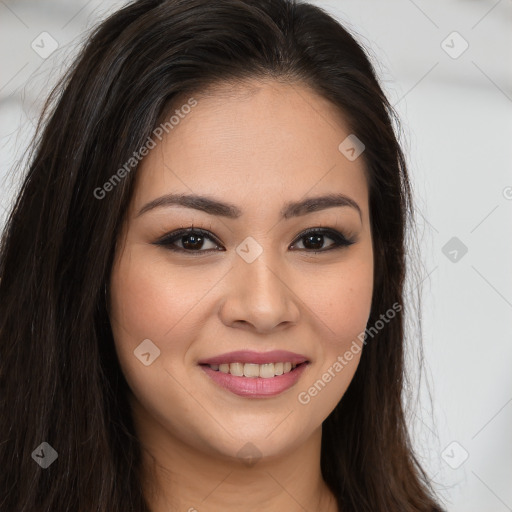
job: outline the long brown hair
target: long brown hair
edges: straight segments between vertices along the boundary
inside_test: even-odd
[[[343,26],[318,7],[289,0],[139,0],[127,5],[98,26],[61,83],[53,90],[41,119],[38,138],[31,163],[2,235],[0,254],[0,510],[22,512],[49,511],[105,512],[148,511],[141,483],[141,450],[136,436],[127,399],[128,388],[117,359],[107,313],[107,290],[116,242],[134,187],[135,165],[102,200],[95,194],[143,144],[177,96],[203,90],[214,83],[268,77],[306,85],[333,103],[366,148],[362,156],[368,176],[371,223],[375,258],[374,292],[369,326],[395,303],[403,304],[404,294],[406,222],[412,212],[406,162],[393,127],[396,115],[381,88],[364,49]],[[402,314],[395,317],[367,344],[349,390],[323,424],[321,467],[324,478],[343,512],[440,511],[425,475],[413,453],[407,431],[402,402],[404,371]],[[45,441],[57,451],[59,460],[45,470],[33,461],[32,452]]]

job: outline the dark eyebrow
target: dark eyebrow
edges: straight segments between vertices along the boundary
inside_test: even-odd
[[[165,207],[176,205],[203,211],[211,215],[226,217],[232,219],[237,219],[242,215],[242,211],[234,204],[221,202],[215,199],[204,196],[189,194],[167,194],[151,201],[142,207],[138,213],[137,217],[148,211],[156,208]],[[328,208],[349,206],[356,209],[362,221],[362,213],[360,207],[354,200],[343,194],[330,194],[322,196],[307,198],[303,200],[286,203],[281,212],[281,216],[286,219],[303,215]]]

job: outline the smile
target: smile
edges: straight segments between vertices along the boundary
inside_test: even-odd
[[[303,373],[309,365],[308,361],[301,363],[271,363],[261,364],[243,363],[205,364],[199,365],[202,369],[212,380],[217,385],[231,393],[247,398],[266,398],[278,395],[286,391],[296,384]]]

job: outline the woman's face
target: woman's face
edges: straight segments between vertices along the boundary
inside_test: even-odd
[[[212,455],[241,457],[249,448],[262,457],[283,454],[304,442],[317,431],[346,391],[360,358],[358,335],[365,330],[370,311],[373,286],[373,259],[367,188],[362,158],[349,159],[338,147],[351,132],[330,103],[303,86],[269,82],[250,82],[242,89],[226,86],[209,95],[196,95],[175,117],[167,135],[147,154],[137,171],[136,189],[117,250],[111,281],[110,317],[119,361],[133,394],[132,403],[136,410],[173,440]],[[179,205],[164,198],[171,195],[207,197]],[[193,226],[199,233],[171,235]],[[336,201],[321,201],[321,196],[338,196]],[[298,366],[289,373],[289,362]]]

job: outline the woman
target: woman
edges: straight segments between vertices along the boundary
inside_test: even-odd
[[[317,7],[288,0],[141,0],[129,4],[100,25],[49,102],[33,160],[3,235],[0,259],[1,419],[1,509],[23,511],[290,511],[441,511],[411,448],[402,409],[405,224],[411,212],[406,164],[391,123],[394,115],[363,49],[339,23]]]

